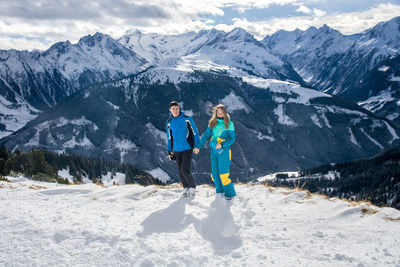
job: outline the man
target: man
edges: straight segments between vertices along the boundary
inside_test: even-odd
[[[166,132],[167,130],[167,149],[169,160],[176,160],[179,174],[184,189],[183,196],[194,196],[196,184],[190,171],[190,167],[193,149],[196,147],[199,141],[199,136],[197,128],[192,117],[184,114],[180,109],[178,102],[172,101],[169,105],[170,117],[167,121]]]

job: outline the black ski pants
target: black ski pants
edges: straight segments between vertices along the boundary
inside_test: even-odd
[[[196,186],[193,176],[191,175],[190,168],[192,156],[192,150],[185,150],[187,151],[178,152],[174,152],[175,155],[178,168],[179,174],[180,179],[184,188],[192,187],[195,188]]]

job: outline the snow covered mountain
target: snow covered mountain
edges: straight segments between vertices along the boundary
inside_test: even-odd
[[[229,202],[215,194],[215,189],[205,186],[198,186],[195,198],[181,198],[181,189],[177,184],[166,187],[128,185],[105,188],[92,184],[69,186],[30,181],[23,178],[8,177],[10,182],[0,181],[0,245],[2,249],[0,256],[0,266],[36,265],[41,266],[105,266],[226,266],[396,266],[400,264],[400,252],[398,245],[400,212],[392,208],[377,207],[366,203],[355,203],[294,190],[266,187],[262,185],[236,185],[238,196]]]
[[[376,91],[376,89],[363,87],[365,92],[361,92],[359,84],[367,73],[374,69],[385,60],[400,54],[400,16],[389,21],[380,23],[374,27],[356,35],[346,36],[335,30],[331,29],[325,25],[319,29],[312,27],[305,31],[296,30],[292,32],[280,31],[264,39],[263,44],[289,62],[309,85],[322,91],[325,91],[353,101],[360,102],[365,100],[364,94],[370,94],[370,90]],[[394,97],[391,107],[400,100]],[[390,109],[379,114],[391,114]],[[369,96],[372,97],[385,92],[380,92]],[[369,108],[370,104],[364,107]],[[354,90],[355,86],[359,89]]]
[[[340,69],[341,64],[343,60],[343,56],[354,46],[355,42],[353,38],[343,35],[339,32],[330,28],[326,24],[319,29],[312,27],[305,31],[297,30],[290,32],[282,30],[277,32],[271,36],[266,36],[262,42],[264,45],[290,62],[299,74],[311,85],[322,91],[337,86],[334,79],[335,75]]]
[[[0,90],[1,94],[0,105],[1,114],[0,119],[1,136],[5,136],[22,127],[42,110],[55,105],[66,97],[93,83],[113,80],[141,71],[146,61],[124,46],[117,41],[106,35],[98,33],[84,37],[76,44],[72,44],[68,41],[55,44],[45,52],[34,51],[32,52],[11,50],[7,51],[0,50]]]
[[[155,172],[164,180],[177,181],[176,166],[167,160],[165,151],[166,147],[165,122],[168,117],[168,103],[173,99],[180,101],[185,112],[193,116],[201,133],[205,130],[209,116],[210,108],[217,103],[225,103],[234,122],[237,133],[237,141],[233,147],[232,160],[232,178],[244,181],[269,172],[286,169],[294,170],[298,167],[307,168],[327,163],[349,161],[357,158],[371,156],[386,148],[400,144],[399,130],[393,127],[389,121],[380,118],[356,105],[294,83],[248,75],[239,69],[217,69],[215,65],[209,66],[209,71],[198,70],[199,64],[190,65],[185,61],[178,61],[173,69],[170,64],[166,67],[151,68],[137,75],[112,82],[93,85],[81,91],[38,117],[21,130],[1,141],[10,149],[29,150],[33,148],[40,148],[106,158],[131,163],[139,168]],[[207,149],[197,157],[194,166],[196,180],[209,181],[209,163]]]
[[[0,99],[0,109],[3,110],[0,120],[0,137],[4,137],[21,128],[42,110],[55,105],[66,97],[92,84],[107,81],[113,80],[137,73],[145,68],[161,66],[166,67],[175,67],[177,63],[183,61],[201,68],[205,65],[213,65],[227,69],[234,68],[266,78],[304,82],[289,64],[280,59],[263,46],[249,34],[240,28],[228,33],[214,30],[170,36],[153,34],[143,34],[138,31],[129,32],[117,41],[106,35],[99,33],[83,37],[77,44],[72,44],[68,41],[55,44],[45,52],[9,51],[0,51],[0,88],[2,95],[5,99]]]
[[[243,180],[275,170],[305,168],[332,162],[342,162],[374,155],[382,150],[399,144],[399,131],[391,122],[363,109],[356,105],[305,87],[303,77],[311,84],[327,86],[343,94],[352,90],[340,90],[347,79],[354,79],[347,84],[355,84],[384,57],[395,54],[397,50],[396,37],[380,32],[385,29],[392,31],[398,20],[393,19],[359,35],[345,36],[325,26],[320,29],[312,28],[306,31],[280,32],[260,42],[240,28],[227,33],[214,30],[168,36],[141,33],[137,31],[128,33],[117,41],[108,36],[100,34],[84,37],[75,46],[68,42],[56,44],[46,52],[32,52],[2,51],[1,73],[16,73],[0,80],[2,96],[0,103],[11,109],[20,103],[20,110],[25,106],[24,119],[16,119],[16,112],[2,115],[3,137],[20,128],[40,111],[44,112],[14,134],[1,141],[10,149],[29,150],[36,147],[57,151],[73,152],[87,156],[103,156],[113,160],[129,162],[141,168],[157,172],[164,180],[176,178],[175,167],[165,159],[165,144],[164,123],[167,118],[167,105],[172,98],[181,101],[184,109],[198,121],[200,132],[205,129],[210,107],[218,103],[225,103],[238,127],[237,153],[234,157],[233,170],[238,178]],[[195,168],[200,177],[207,177],[207,157],[201,155]],[[381,113],[391,119],[395,114]],[[12,120],[19,122],[10,127]],[[50,107],[47,111],[39,107]]]
[[[138,30],[134,30],[128,31],[125,35],[118,39],[119,42],[147,60],[150,66],[155,66],[168,59],[175,59],[195,52],[207,43],[212,42],[216,39],[221,37],[226,34],[224,32],[213,29],[214,30],[207,31],[203,30],[198,33],[190,32],[184,34],[174,35],[162,35],[153,33],[149,34],[144,34]]]
[[[304,32],[299,30],[292,32],[280,31],[273,35],[267,37],[261,42],[242,29],[237,28],[228,33],[215,30],[204,30],[197,33],[193,32],[177,35],[144,34],[139,31],[131,31],[117,40],[100,33],[83,37],[76,45],[67,41],[55,44],[45,52],[36,51],[32,52],[11,50],[7,51],[0,51],[0,90],[2,98],[0,100],[0,138],[9,135],[22,127],[42,110],[55,105],[66,97],[92,84],[121,78],[136,73],[149,67],[176,68],[177,64],[184,69],[189,65],[190,69],[196,68],[202,70],[216,69],[226,71],[231,74],[238,71],[263,78],[297,82],[303,86],[306,80],[309,85],[361,103],[364,99],[356,99],[350,89],[356,87],[358,81],[384,59],[397,54],[399,50],[399,17],[379,25],[358,35],[346,36],[326,26],[319,29],[313,27]],[[391,114],[384,110],[381,114]]]
[[[346,36],[337,31],[332,29],[325,25],[319,29],[312,27],[305,31],[297,30],[291,32],[283,31],[279,31],[272,35],[264,38],[263,44],[286,60],[290,62],[299,74],[312,86],[322,91],[330,92],[336,95],[340,95],[346,96],[345,92],[354,84],[358,82],[360,77],[373,68],[383,60],[400,53],[400,16],[389,21],[380,23],[376,26],[361,33],[356,35]]]
[[[143,34],[139,31],[130,32],[119,39],[121,43],[145,58],[149,62],[154,66],[175,66],[177,61],[182,60],[191,61],[191,65],[205,66],[203,64],[223,66],[227,69],[232,68],[239,69],[251,74],[266,78],[285,80],[290,80],[302,83],[303,81],[299,75],[295,72],[291,65],[283,61],[273,54],[251,35],[242,29],[237,28],[227,33],[215,30],[204,30],[197,33],[189,33],[177,35],[171,35]]]

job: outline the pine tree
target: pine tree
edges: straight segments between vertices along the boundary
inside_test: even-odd
[[[29,175],[36,175],[40,173],[45,174],[52,176],[54,175],[54,172],[51,166],[45,161],[44,153],[45,152],[37,150],[33,150],[35,151],[30,152],[28,157],[30,166],[26,173]]]
[[[9,158],[10,156],[10,153],[9,153],[4,145],[3,144],[0,148],[0,159],[3,159],[5,163]]]
[[[0,158],[0,175],[7,175],[6,170],[6,161],[2,158]]]

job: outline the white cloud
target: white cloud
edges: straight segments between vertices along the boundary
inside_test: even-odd
[[[321,17],[326,15],[328,13],[326,12],[325,11],[314,8],[313,11],[313,13],[317,16]]]
[[[215,21],[211,19],[208,19],[203,22],[208,25],[212,25],[216,22]]]
[[[20,50],[45,49],[55,42],[69,40],[74,44],[83,36],[100,32],[107,34],[114,38],[120,38],[128,29],[137,28],[144,32],[153,32],[167,34],[176,34],[204,29],[210,29],[217,19],[225,15],[224,9],[229,7],[242,12],[249,9],[269,7],[273,5],[289,5],[298,6],[297,10],[303,16],[281,18],[277,17],[261,21],[250,21],[244,17],[232,19],[232,23],[219,24],[214,27],[225,31],[229,31],[236,27],[242,27],[260,39],[281,29],[292,30],[299,28],[304,30],[311,26],[321,27],[324,23],[346,34],[360,32],[377,24],[378,22],[388,20],[400,14],[400,5],[388,4],[381,4],[363,12],[327,14],[328,4],[325,10],[310,7],[317,3],[323,3],[323,0],[198,0],[194,1],[180,0],[104,0],[100,1],[88,0],[83,2],[79,0],[39,0],[35,1],[21,0],[17,1],[3,0],[0,4],[0,49],[7,49],[14,48]]]
[[[316,22],[322,24],[326,24],[333,28],[338,30],[344,34],[352,34],[362,32],[362,31],[374,26],[380,22],[392,19],[400,14],[400,5],[386,4],[380,4],[380,5],[367,11],[361,12],[352,12],[339,14],[329,15],[322,18]]]
[[[299,5],[301,6],[295,11],[297,12],[304,13],[308,15],[312,15],[313,14],[320,17],[323,16],[324,16],[328,13],[324,11],[316,8],[311,9],[303,5]]]
[[[244,14],[249,8],[241,7],[239,7],[235,9],[237,9],[237,10],[240,14]]]
[[[270,35],[281,29],[292,31],[297,28],[303,30],[305,30],[312,26],[320,27],[326,24],[330,27],[340,31],[344,34],[352,34],[361,32],[376,25],[380,22],[389,20],[399,15],[400,13],[400,5],[386,4],[381,4],[374,8],[361,12],[353,12],[320,16],[301,16],[295,17],[275,18],[263,21],[249,21],[245,18],[234,18],[232,25],[220,24],[215,26],[218,30],[229,31],[236,27],[240,27],[253,34],[256,39],[261,39],[268,35]],[[313,14],[316,12],[313,9]]]
[[[0,45],[0,49],[8,49],[12,47],[19,50],[45,49],[56,42],[68,40],[74,44],[83,36],[100,32],[107,34],[114,38],[119,38],[129,29],[133,27],[138,28],[146,32],[152,32],[174,34],[210,28],[209,24],[213,24],[213,20],[205,20],[201,17],[205,15],[216,16],[223,16],[225,12],[212,1],[202,0],[192,2],[181,0],[154,0],[150,2],[143,0],[111,0],[97,1],[89,0],[83,2],[79,0],[60,1],[38,0],[36,2],[26,1],[0,1],[0,37],[3,41]]]
[[[43,41],[33,40],[29,40],[25,38],[11,38],[7,36],[3,37],[0,37],[0,39],[1,49],[10,50],[8,49],[25,50],[32,50],[33,47],[38,50],[46,50],[49,46],[48,44],[41,42]]]
[[[295,11],[307,14],[310,14],[308,15],[312,14],[313,11],[309,8],[303,5],[302,5]]]

